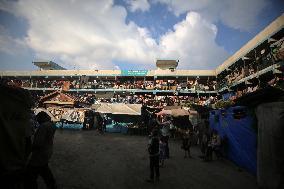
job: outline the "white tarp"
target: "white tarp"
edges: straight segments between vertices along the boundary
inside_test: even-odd
[[[101,103],[101,105],[100,106],[95,108],[96,112],[102,113],[117,114],[134,115],[141,115],[141,104],[133,104],[115,103]]]
[[[79,111],[75,109],[70,109],[66,111],[65,111],[62,116],[61,119],[66,120],[72,122],[78,122],[83,123],[84,121],[84,111]]]
[[[83,123],[84,121],[84,114],[85,110],[84,109],[80,109],[72,108],[73,109],[67,108],[50,108],[46,109],[42,108],[36,108],[34,111],[36,115],[40,112],[43,111],[47,113],[51,118],[51,119],[53,122],[57,122],[61,120],[62,119],[72,122],[78,122]]]
[[[96,109],[95,107],[96,112],[107,114],[111,114],[112,112],[111,106],[110,108],[107,103],[101,103]]]
[[[174,117],[183,116],[194,115],[198,113],[196,111],[192,111],[183,109],[169,109],[167,110],[163,110],[157,113],[158,117],[160,115],[172,115]]]

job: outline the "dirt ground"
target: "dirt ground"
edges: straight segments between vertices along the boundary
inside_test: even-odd
[[[95,131],[81,131],[57,130],[54,143],[54,153],[50,163],[50,166],[55,176],[60,188],[67,189],[107,189],[111,188],[118,189],[148,188],[181,189],[185,188],[196,189],[210,189],[214,188],[219,189],[228,188],[232,189],[257,188],[256,178],[248,173],[243,171],[227,160],[215,160],[211,162],[204,162],[199,158],[200,152],[199,147],[192,147],[192,159],[183,157],[183,152],[180,147],[181,145],[179,141],[170,140],[170,152],[171,158],[165,161],[165,168],[160,168],[161,176],[159,183],[148,183],[144,181],[149,177],[149,160],[146,148],[148,140],[147,136],[133,136],[121,134],[108,133],[104,135],[100,135]],[[40,180],[40,188],[45,188],[44,184]]]

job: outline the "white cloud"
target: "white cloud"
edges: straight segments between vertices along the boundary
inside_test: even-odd
[[[223,61],[228,55],[224,49],[216,44],[215,40],[217,32],[217,29],[215,25],[210,23],[200,16],[200,14],[193,12],[187,14],[186,19],[179,23],[174,26],[174,31],[171,31],[161,38],[160,44],[161,52],[162,52],[161,56],[170,57],[176,58],[180,60],[179,67],[185,69],[185,68],[196,69],[213,69]]]
[[[149,0],[126,0],[126,2],[129,6],[130,11],[132,12],[139,11],[139,10],[143,12],[148,11],[150,9],[150,5],[148,1]]]
[[[266,7],[269,2],[268,0],[208,0],[154,0],[154,2],[159,2],[167,5],[169,10],[177,16],[183,13],[190,11],[194,11],[198,12],[206,18],[207,20],[212,22],[217,21],[221,21],[226,25],[232,28],[247,31],[251,30],[257,23],[257,18],[260,12]]]
[[[65,67],[80,69],[113,69],[118,68],[115,62],[125,62],[136,65],[141,69],[144,68],[148,69],[154,67],[156,58],[173,58],[180,59],[179,68],[188,69],[205,69],[214,68],[222,62],[227,56],[226,50],[216,44],[215,40],[217,32],[216,26],[207,20],[198,13],[194,12],[188,13],[185,20],[175,25],[173,30],[163,35],[158,43],[152,38],[148,29],[139,27],[133,22],[126,23],[127,12],[124,7],[114,5],[112,0],[104,1],[93,1],[91,0],[82,2],[74,0],[70,1],[64,0],[61,1],[53,0],[48,1],[42,0],[35,1],[31,0],[20,0],[14,3],[10,11],[20,17],[24,17],[28,23],[28,27],[27,36],[20,41],[25,41],[25,45],[34,51],[36,55],[35,59],[40,58],[56,60]],[[9,39],[6,34],[4,38]]]
[[[84,1],[84,5],[81,1],[54,1],[44,1],[22,0],[13,4],[13,10],[17,15],[27,19],[29,26],[25,40],[29,47],[35,51],[39,58],[43,57],[51,59],[58,59],[63,61],[67,61],[71,65],[77,64],[82,69],[88,69],[91,67],[98,67],[105,69],[113,68],[112,60],[118,60],[131,62],[139,64],[152,64],[155,57],[153,51],[157,46],[154,40],[147,34],[147,30],[139,27],[133,22],[126,24],[125,21],[127,12],[123,7],[113,5],[113,0],[105,1]]]
[[[16,56],[22,54],[27,53],[26,49],[27,47],[25,42],[21,39],[17,38],[13,38],[7,29],[0,25],[0,52],[2,52],[8,54],[12,56]]]

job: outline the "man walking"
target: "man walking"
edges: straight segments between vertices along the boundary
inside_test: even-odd
[[[55,131],[55,125],[51,121],[51,119],[47,113],[42,111],[43,112],[38,113],[36,117],[39,124],[39,126],[35,134],[33,143],[32,148],[32,153],[27,169],[26,188],[33,189],[37,189],[38,187],[37,183],[37,179],[39,175],[42,177],[46,184],[48,189],[56,189],[57,185],[53,175],[50,169],[48,164],[53,152],[53,142]]]

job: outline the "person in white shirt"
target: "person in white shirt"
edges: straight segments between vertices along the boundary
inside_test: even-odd
[[[157,121],[161,129],[161,135],[162,135],[161,137],[164,142],[165,140],[166,146],[166,158],[169,158],[170,157],[169,152],[169,147],[168,143],[170,134],[171,118],[168,116],[165,117],[163,122],[160,122],[157,118]]]

